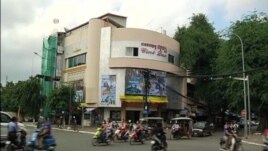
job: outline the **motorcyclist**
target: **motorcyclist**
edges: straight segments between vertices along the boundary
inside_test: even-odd
[[[162,123],[157,123],[154,127],[152,131],[153,138],[154,137],[156,137],[160,139],[162,143],[163,142],[166,143],[166,138],[164,130],[162,126]],[[161,135],[158,135],[159,134]]]
[[[127,124],[123,118],[120,129],[120,137],[123,137],[125,135],[127,128]]]
[[[113,123],[111,119],[108,119],[107,127],[106,128],[106,139],[108,139],[108,135],[107,134],[112,135],[113,133]]]
[[[104,120],[101,127],[101,134],[102,140],[106,140],[106,132],[108,125],[106,121],[107,120]]]
[[[142,127],[139,120],[138,122],[137,120],[136,125],[135,129],[134,129],[137,135],[138,139],[140,139],[141,140],[143,136],[142,135]]]
[[[17,140],[18,136],[17,136],[19,128],[18,126],[17,119],[16,117],[12,117],[10,122],[8,124],[8,140],[15,144],[16,145],[18,145],[18,141]]]
[[[232,151],[234,148],[235,142],[235,138],[237,137],[236,133],[235,133],[230,121],[227,121],[225,125],[224,126],[224,135],[225,145],[225,149],[230,149]]]
[[[43,145],[43,140],[47,137],[51,135],[51,124],[48,117],[45,117],[45,121],[42,126],[40,133],[38,135],[39,139],[38,140],[38,148],[43,148],[44,144]]]
[[[172,125],[171,129],[172,129],[171,133],[174,135],[179,129],[180,127],[177,121]]]

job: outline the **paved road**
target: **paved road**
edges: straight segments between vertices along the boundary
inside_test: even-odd
[[[93,135],[88,133],[81,133],[69,131],[57,130],[53,129],[53,134],[56,138],[57,142],[57,146],[56,150],[59,151],[146,151],[150,150],[150,142],[148,141],[143,145],[130,145],[128,142],[124,143],[113,143],[112,145],[108,146],[95,146],[95,147],[91,145],[91,139]],[[216,133],[212,136],[206,137],[200,138],[202,137],[194,137],[190,140],[185,138],[180,140],[168,140],[168,151],[200,151],[198,150],[207,151],[215,151],[219,150],[219,144],[218,146],[219,139],[222,133]],[[243,143],[243,145],[245,149],[245,151],[262,151],[262,147],[260,146],[247,144]],[[28,131],[31,136],[32,130],[34,129],[29,127]]]

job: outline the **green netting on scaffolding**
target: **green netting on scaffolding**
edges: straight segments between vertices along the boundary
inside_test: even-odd
[[[56,74],[56,61],[57,43],[57,37],[55,36],[49,36],[48,38],[44,38],[43,42],[42,59],[42,72],[41,70],[42,75],[48,76],[54,78]],[[53,90],[53,80],[49,81],[49,79],[41,79],[41,94],[44,96],[48,97],[49,93]],[[49,108],[46,106],[49,104],[45,103],[44,104],[44,111],[46,116],[49,111]]]

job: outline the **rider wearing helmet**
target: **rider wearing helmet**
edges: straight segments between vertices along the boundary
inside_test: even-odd
[[[166,138],[165,133],[163,128],[162,123],[157,123],[153,129],[152,134],[157,137],[162,141],[160,142],[166,142]]]

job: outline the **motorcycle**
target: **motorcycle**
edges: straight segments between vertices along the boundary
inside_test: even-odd
[[[112,130],[109,134],[109,132],[105,132],[107,133],[103,134],[101,128],[97,128],[97,130],[94,135],[92,139],[92,145],[95,146],[102,144],[110,145],[111,141],[113,141],[113,139]]]
[[[141,130],[134,130],[130,135],[130,140],[129,141],[131,145],[137,142],[141,142],[139,143],[144,144],[144,141]]]
[[[166,134],[163,134],[157,133],[156,137],[155,134],[152,138],[153,140],[151,142],[152,146],[151,144],[151,151],[155,151],[160,150],[167,151],[167,146],[168,148],[167,142],[162,140],[161,138],[164,136],[161,136]]]
[[[114,136],[116,140],[122,140],[126,142],[129,138],[129,132],[127,129],[126,131],[123,135],[122,132],[122,131],[120,128],[115,131],[115,136]]]
[[[142,129],[142,134],[143,132],[144,139],[149,140],[151,139],[152,135],[152,128],[149,127],[147,128]]]
[[[171,133],[174,139],[180,139],[182,136],[181,137],[180,132],[178,128],[174,128],[176,129],[172,129]]]
[[[222,138],[220,140],[220,150],[223,151],[244,151],[244,149],[242,145],[242,141],[241,138],[235,137],[237,138],[232,138],[235,139],[235,142],[233,150],[230,150],[230,148],[226,149],[225,147],[226,145],[225,142],[226,144],[226,139]]]
[[[51,135],[48,136],[44,138],[43,142],[44,146],[43,148],[39,148],[37,143],[38,139],[38,134],[39,134],[41,130],[38,127],[34,132],[31,137],[27,143],[27,150],[30,151],[39,150],[54,151],[56,146],[56,142],[55,138]]]
[[[27,132],[23,130],[20,130],[18,134],[19,134],[18,138],[15,142],[13,141],[9,141],[11,140],[6,141],[6,150],[8,151],[12,151],[21,149],[24,150],[26,143],[26,138]]]

